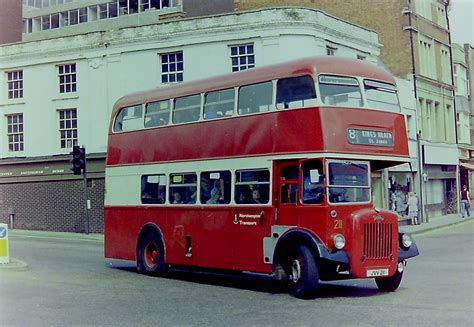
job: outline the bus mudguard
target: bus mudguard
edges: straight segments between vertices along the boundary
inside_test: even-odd
[[[345,265],[349,265],[350,261],[347,252],[343,250],[341,250],[334,252],[329,252],[325,245],[317,236],[306,230],[298,229],[291,229],[281,236],[278,240],[275,248],[273,262],[274,267],[283,259],[290,249],[294,248],[299,244],[305,244],[318,259],[332,262],[338,264]]]

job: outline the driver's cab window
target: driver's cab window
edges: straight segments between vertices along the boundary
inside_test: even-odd
[[[321,160],[314,160],[316,161],[305,162],[302,167],[303,174],[302,183],[303,194],[302,199],[303,204],[321,204],[324,200],[323,177],[323,166]]]
[[[280,190],[280,202],[283,204],[296,204],[297,200],[298,186],[298,165],[292,165],[290,166],[282,167],[281,171]]]

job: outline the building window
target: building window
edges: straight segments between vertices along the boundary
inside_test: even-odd
[[[184,62],[183,57],[183,53],[181,50],[180,52],[170,53],[161,55],[161,69],[162,67],[161,79],[162,83],[169,83],[182,82],[183,80]]]
[[[76,92],[77,88],[76,75],[76,64],[65,64],[67,65],[62,65],[58,66],[59,76],[59,87],[60,93],[67,93]]]
[[[80,8],[79,11],[79,23],[86,23],[88,20],[87,8]]]
[[[23,134],[23,114],[14,114],[12,115],[7,115],[7,133],[9,149],[10,152],[24,151]]]
[[[246,44],[244,45],[236,45],[230,47],[231,53],[232,72],[244,70],[255,67],[255,63],[254,44]]]
[[[326,46],[326,55],[331,56],[335,56],[337,49],[337,48],[329,46]]]
[[[77,130],[77,109],[66,109],[64,110],[59,110],[59,123],[60,141],[60,145],[62,149],[67,148],[71,148],[75,145],[78,145]]]
[[[20,70],[19,71],[15,71],[7,72],[8,95],[8,98],[11,99],[22,98],[23,96],[23,72],[24,71]]]

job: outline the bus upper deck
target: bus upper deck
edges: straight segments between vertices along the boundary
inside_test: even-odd
[[[274,154],[321,152],[331,154],[352,154],[374,156],[375,169],[407,161],[409,156],[404,118],[401,113],[393,77],[382,69],[364,62],[341,58],[314,57],[277,65],[258,68],[229,75],[137,93],[122,98],[115,104],[110,129],[107,165],[112,166],[148,162],[166,162]],[[121,142],[123,132],[127,134],[127,143]],[[151,148],[144,140],[155,140]]]

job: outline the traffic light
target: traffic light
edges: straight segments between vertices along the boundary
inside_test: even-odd
[[[84,147],[77,146],[73,146],[72,157],[72,166],[71,170],[72,170],[74,175],[81,175],[86,168],[86,151]]]

